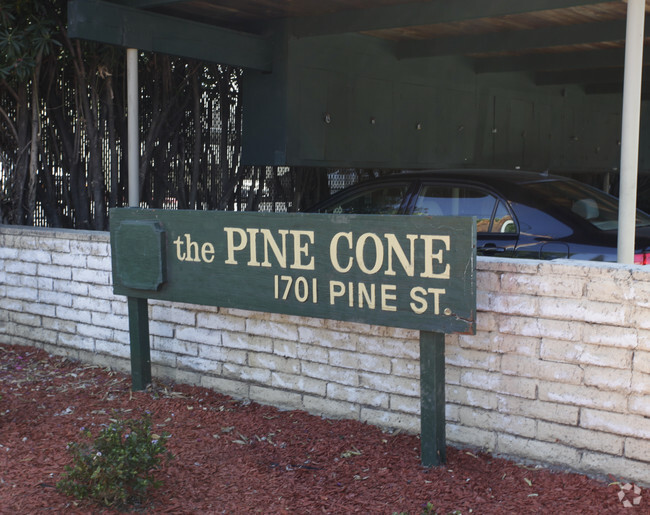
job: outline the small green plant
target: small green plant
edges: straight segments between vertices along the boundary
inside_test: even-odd
[[[166,442],[170,435],[166,433],[158,435],[152,433],[150,416],[148,414],[140,419],[121,420],[111,419],[111,423],[102,429],[93,442],[91,432],[82,428],[84,440],[79,443],[73,442],[67,446],[73,457],[73,464],[66,466],[62,479],[57,483],[57,488],[64,493],[80,499],[88,499],[106,506],[123,507],[143,502],[150,488],[158,488],[162,483],[154,478],[154,472],[159,469],[164,459],[170,460],[173,456],[166,448]]]

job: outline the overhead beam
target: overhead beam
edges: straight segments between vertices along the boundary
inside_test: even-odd
[[[598,50],[562,53],[550,53],[519,56],[510,56],[490,58],[474,58],[474,68],[477,73],[493,73],[535,71],[553,71],[568,70],[591,69],[607,67],[622,67],[624,62],[624,49],[609,49],[605,50]],[[648,63],[644,57],[644,65]]]
[[[189,0],[109,0],[118,4],[128,6],[135,8],[145,8],[163,6],[171,4],[178,4],[185,3]]]
[[[596,84],[600,85],[605,84],[618,84],[622,85],[623,79],[623,67],[617,68],[599,68],[588,70],[572,70],[544,72],[537,72],[535,75],[535,84],[539,86],[550,86],[570,84],[584,84],[582,85]]]
[[[464,2],[445,0],[432,0],[425,2],[390,5],[343,11],[317,16],[292,18],[292,34],[297,37],[306,37],[378,30],[463,21],[473,19],[496,17],[501,16],[603,3],[603,0],[494,0],[490,1],[480,0]]]
[[[271,72],[272,44],[264,38],[257,36],[233,31],[209,25],[144,11],[101,0],[71,0],[68,5],[68,30],[71,37],[84,39],[131,48],[187,57],[199,60]]]
[[[396,46],[397,57],[402,59],[452,55],[464,55],[476,53],[485,53],[515,51],[546,47],[593,43],[607,41],[623,41],[625,37],[626,20],[600,23],[595,23],[527,30],[494,33],[475,36],[457,36],[424,41],[418,40],[399,41]]]

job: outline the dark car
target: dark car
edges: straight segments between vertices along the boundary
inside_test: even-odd
[[[617,252],[618,199],[580,182],[559,176],[524,171],[466,170],[436,171],[426,172],[405,172],[358,184],[341,191],[307,211],[314,212],[354,214],[398,214],[444,216],[475,216],[477,221],[477,255],[542,259],[565,258],[616,262]],[[650,265],[650,216],[638,210],[636,228],[635,262]]]

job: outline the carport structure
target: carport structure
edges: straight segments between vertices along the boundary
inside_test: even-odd
[[[619,262],[632,261],[640,112],[643,33],[646,6],[644,0],[614,1],[590,0],[457,0],[339,0],[330,2],[315,0],[72,0],[69,5],[70,35],[135,49],[173,54],[245,68],[243,160],[247,164],[416,168],[450,166],[490,166],[561,170],[621,171],[621,221]],[[641,154],[641,167],[646,167],[646,155]]]

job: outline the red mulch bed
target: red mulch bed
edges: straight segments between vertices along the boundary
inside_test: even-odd
[[[420,515],[430,501],[438,514],[556,513],[589,514],[647,512],[647,500],[643,498],[640,505],[626,510],[619,499],[620,485],[601,482],[584,476],[527,466],[466,449],[448,448],[447,464],[441,467],[428,469],[420,466],[418,436],[389,432],[355,421],[325,419],[299,411],[286,411],[234,399],[197,386],[156,384],[149,392],[130,392],[130,376],[45,353],[35,348],[0,345],[0,513],[109,513],[113,512],[66,496],[54,488],[66,465],[72,461],[65,444],[79,440],[81,427],[93,429],[94,435],[111,417],[132,418],[151,411],[155,430],[172,433],[168,446],[175,456],[158,474],[164,483],[138,511],[150,513],[198,514],[217,513],[407,513]]]

